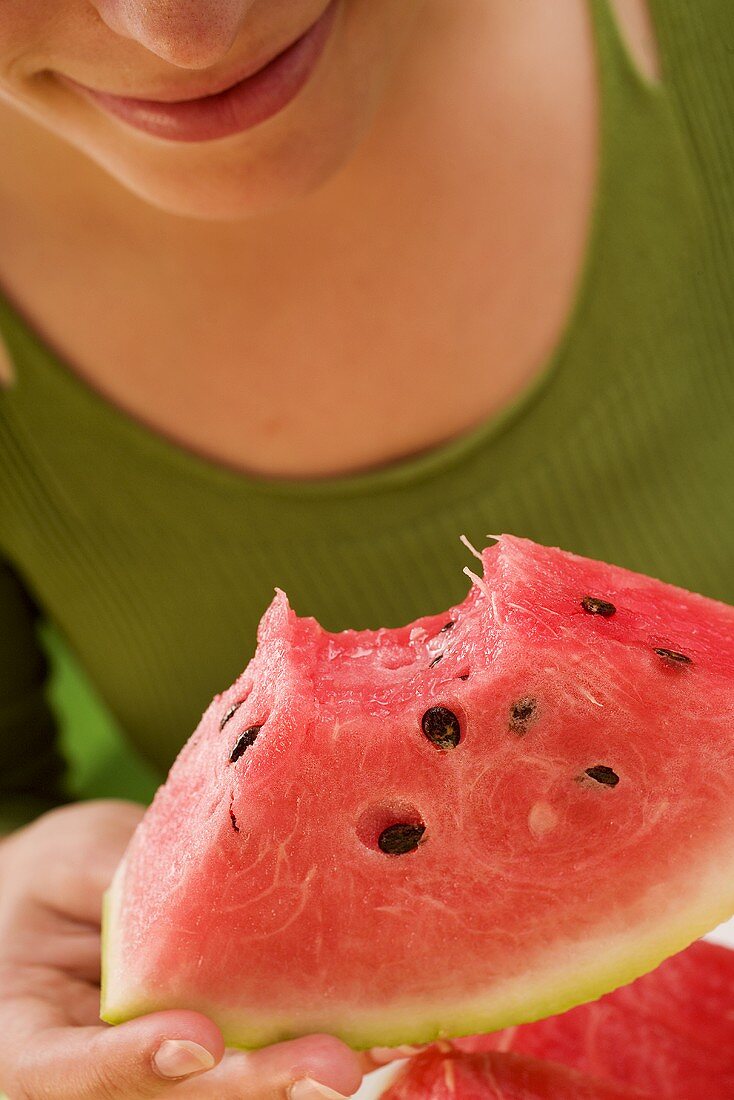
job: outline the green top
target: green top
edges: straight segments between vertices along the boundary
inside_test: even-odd
[[[212,694],[230,684],[252,653],[257,623],[277,584],[286,589],[297,611],[315,615],[329,629],[399,624],[444,608],[465,596],[467,557],[459,533],[482,545],[487,532],[506,530],[624,565],[734,603],[734,293],[734,81],[734,7],[726,0],[658,0],[652,5],[665,77],[659,86],[639,75],[604,0],[590,0],[596,29],[601,93],[601,163],[583,273],[567,328],[541,376],[512,406],[457,442],[368,474],[302,482],[245,477],[182,449],[117,409],[58,361],[7,303],[0,303],[0,326],[15,362],[16,382],[0,393],[0,807],[6,822],[27,820],[60,795],[59,715],[64,716],[61,745],[75,763],[70,792],[94,789],[90,752],[104,744],[95,790],[145,797],[189,735]],[[52,712],[44,698],[45,663],[37,626],[45,620],[41,640],[62,672]],[[152,765],[148,772],[112,755],[112,727]]]

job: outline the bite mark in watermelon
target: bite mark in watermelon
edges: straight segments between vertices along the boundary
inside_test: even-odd
[[[406,1043],[501,1028],[563,1011],[639,976],[734,913],[734,609],[641,575],[504,535],[482,554],[484,572],[459,606],[397,629],[325,632],[313,618],[298,618],[279,591],[259,626],[257,654],[231,689],[214,699],[137,830],[106,900],[102,1017],[112,1023],[166,1007],[198,1008],[219,1023],[230,1046],[255,1046],[314,1031],[332,1032],[357,1047]]]

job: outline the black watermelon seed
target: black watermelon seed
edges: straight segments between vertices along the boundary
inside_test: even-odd
[[[537,716],[538,707],[537,700],[532,697],[526,697],[519,700],[512,705],[510,709],[510,719],[509,726],[512,731],[521,735],[525,734],[529,725]]]
[[[254,742],[262,729],[262,725],[254,725],[246,730],[238,739],[230,755],[230,762],[235,763]]]
[[[237,711],[241,705],[241,701],[232,705],[223,716],[220,722],[219,729],[223,730],[224,726],[227,724]]]
[[[598,615],[607,618],[615,614],[616,608],[614,604],[596,597],[586,596],[581,601],[581,605],[587,613]]]
[[[667,664],[681,666],[692,664],[692,659],[684,653],[661,647],[662,648],[655,648],[654,652],[664,660]]]
[[[458,677],[459,679],[464,681],[468,680],[470,674],[468,673],[463,673],[465,674],[460,674]]]
[[[444,624],[440,629],[439,633],[443,633],[448,631],[452,629],[455,625],[455,621],[450,620]]]
[[[240,832],[239,826],[237,824],[236,817],[234,812],[232,808],[230,808],[229,815],[230,815],[231,823],[233,830],[238,833]]]
[[[427,739],[439,749],[446,750],[456,748],[461,739],[461,729],[459,720],[455,713],[443,706],[436,706],[427,710],[422,717],[422,729]]]
[[[597,782],[610,787],[615,787],[619,782],[619,777],[616,772],[608,766],[602,765],[597,765],[586,769],[585,774]]]
[[[425,832],[424,824],[398,823],[385,828],[379,836],[378,843],[380,850],[387,854],[394,855],[406,854],[416,849],[419,845]]]
[[[435,667],[443,658],[443,653],[436,656],[429,664],[429,668]]]

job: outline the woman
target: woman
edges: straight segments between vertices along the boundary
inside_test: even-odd
[[[329,628],[392,625],[446,606],[464,596],[459,535],[506,529],[635,568],[734,601],[734,495],[723,490],[732,473],[732,81],[734,21],[726,1],[655,0],[651,14],[640,0],[36,0],[6,0],[0,10],[1,175],[0,325],[7,353],[0,402],[0,681],[4,840],[0,848],[0,1083],[12,1098],[307,1098],[354,1092],[367,1062],[326,1035],[224,1058],[218,1028],[197,1012],[161,1012],[110,1030],[98,1026],[99,899],[142,811],[126,801],[63,802],[61,759],[43,692],[45,665],[34,628],[39,614],[55,623],[129,738],[163,773],[212,694],[234,679],[252,649],[255,625],[276,583]]]

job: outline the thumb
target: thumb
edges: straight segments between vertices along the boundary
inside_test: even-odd
[[[225,1050],[222,1035],[214,1023],[199,1013],[175,1010],[152,1014],[111,1028],[59,1028],[41,1032],[32,1048],[26,1052],[17,1080],[22,1095],[47,1096],[60,1100],[144,1100],[165,1095],[177,1081],[204,1073],[220,1061]]]

